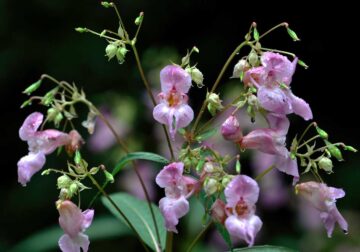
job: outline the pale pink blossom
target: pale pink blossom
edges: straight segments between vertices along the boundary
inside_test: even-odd
[[[68,134],[62,132],[57,130],[51,129],[41,131],[37,131],[43,120],[43,115],[38,112],[34,112],[27,117],[24,122],[19,131],[19,136],[23,141],[27,141],[29,149],[29,154],[20,159],[18,163],[18,182],[25,186],[30,180],[32,176],[42,168],[45,163],[45,155],[52,153],[55,149],[61,146],[66,145],[70,143],[71,139]]]
[[[336,200],[345,196],[344,190],[332,187],[329,187],[325,184],[311,181],[296,185],[296,191],[315,208],[320,212],[320,217],[327,231],[328,237],[331,237],[336,221],[339,225],[345,234],[348,230],[348,223],[343,217],[338,210],[336,206]]]
[[[189,204],[187,200],[194,192],[197,188],[198,184],[196,180],[191,177],[182,175],[184,166],[183,162],[174,162],[163,168],[159,173],[156,178],[156,182],[160,187],[165,188],[165,197],[160,200],[159,204],[160,210],[165,220],[165,225],[167,230],[177,233],[176,225],[178,224],[180,218],[187,214],[189,210]]]
[[[232,115],[228,117],[222,125],[221,128],[221,133],[225,140],[236,142],[240,141],[243,135],[242,134],[242,130],[240,127],[239,122],[234,115]]]
[[[226,205],[226,209],[228,213],[228,216],[225,221],[225,226],[230,234],[232,236],[244,240],[249,246],[253,246],[255,238],[262,226],[262,222],[260,218],[255,215],[255,205],[258,199],[259,195],[259,188],[257,182],[251,178],[245,175],[236,175],[232,180],[227,186],[224,191],[227,203]]]
[[[164,68],[160,73],[160,77],[161,85],[162,92],[158,96],[159,100],[159,104],[154,107],[153,114],[154,119],[163,124],[168,125],[172,139],[174,139],[177,131],[180,128],[186,127],[193,120],[194,114],[192,108],[187,104],[188,98],[186,94],[191,86],[191,76],[184,70],[179,66],[173,65],[169,65]]]
[[[62,252],[81,252],[81,248],[83,252],[87,252],[90,243],[87,235],[83,233],[91,224],[93,219],[94,214],[94,210],[90,209],[82,212],[74,203],[68,200],[58,203],[57,207],[60,215],[59,219],[59,223],[65,234],[59,239],[59,246]]]
[[[290,88],[290,84],[295,70],[298,59],[296,57],[292,63],[284,56],[277,53],[269,52],[265,52],[261,57],[262,66],[253,68],[247,71],[245,75],[244,82],[248,85],[254,85],[257,89],[257,95],[259,103],[262,107],[271,112],[279,114],[287,114],[294,113],[300,115],[306,120],[312,119],[312,112],[308,103],[293,94]]]

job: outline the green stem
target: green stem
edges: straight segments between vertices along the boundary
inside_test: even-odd
[[[257,181],[261,180],[262,178],[274,168],[275,168],[275,165],[271,165],[271,166],[259,174],[255,179]]]
[[[186,251],[189,252],[191,252],[193,248],[195,245],[199,240],[206,232],[210,227],[211,226],[213,222],[211,220],[198,234],[195,238],[191,243]]]
[[[316,123],[315,122],[311,122],[313,123],[309,124],[300,137],[298,141],[300,143],[308,131],[311,127],[316,125]]]
[[[140,75],[142,80],[144,84],[148,94],[154,106],[156,106],[156,101],[153,95],[149,84],[145,76],[141,63],[135,44],[132,43],[131,45],[135,58]],[[175,160],[174,152],[173,149],[168,131],[165,125],[162,125],[164,133],[166,137],[166,139],[170,153],[172,162],[174,160]]]
[[[287,27],[289,25],[285,22],[281,23],[273,27],[261,35],[260,34],[259,40],[267,35],[273,31],[279,28],[285,26],[283,27]]]
[[[96,35],[100,37],[100,38],[104,38],[114,41],[118,41],[118,39],[115,39],[115,38],[104,35],[101,34],[90,29],[86,28],[85,27],[85,31]]]
[[[298,146],[297,149],[299,149],[309,143],[320,137],[321,136],[317,135],[309,139],[303,143]]]
[[[287,55],[292,56],[294,59],[296,56],[296,55],[292,53],[286,51],[275,49],[261,47],[261,49],[267,51],[276,52]]]
[[[103,189],[93,177],[92,175],[88,174],[88,176],[92,182],[97,188],[104,196],[116,210],[121,216],[127,224],[133,231],[146,251],[149,252],[149,250],[142,240],[140,236],[132,224],[126,216],[122,211],[116,204],[112,199]]]
[[[227,60],[221,70],[210,92],[211,93],[213,93],[219,84],[226,70],[235,56],[238,54],[242,47],[248,44],[249,43],[248,41],[244,41],[236,48]],[[200,121],[202,116],[205,111],[207,104],[207,100],[205,99],[199,112],[191,131],[193,135]]]
[[[166,245],[165,252],[172,252],[173,240],[173,232],[167,231],[166,241]]]

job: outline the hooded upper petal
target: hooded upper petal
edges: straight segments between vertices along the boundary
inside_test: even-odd
[[[248,247],[253,246],[255,238],[262,226],[262,222],[260,218],[258,216],[254,215],[253,215],[249,218],[239,218],[233,215],[232,215],[227,218],[225,222],[225,226],[230,234],[234,237],[236,237],[245,241],[250,246]]]
[[[176,186],[181,182],[184,165],[182,162],[174,162],[163,168],[156,177],[156,182],[159,186],[163,188]]]
[[[72,202],[68,200],[63,201],[59,204],[58,209],[60,215],[59,219],[59,223],[64,232],[72,238],[76,237],[83,229],[83,215],[80,209]]]
[[[43,114],[42,114],[38,112],[34,112],[28,116],[25,120],[23,124],[20,128],[19,133],[20,138],[24,141],[26,141],[32,137],[39,127],[43,121]]]
[[[178,198],[171,198],[165,197],[160,200],[159,204],[160,210],[165,220],[165,225],[167,230],[170,231],[177,233],[176,225],[178,224],[179,220],[179,218],[183,217],[189,210],[189,204],[185,197],[183,196],[182,196]]]
[[[28,140],[29,150],[32,152],[38,152],[40,151],[44,153],[44,154],[48,154],[52,153],[55,149],[61,146],[69,144],[71,141],[71,139],[69,135],[60,131],[52,129],[46,129],[48,130],[40,131],[36,132],[32,138]]]
[[[183,69],[179,66],[175,65],[168,65],[161,70],[160,75],[161,88],[162,92],[168,92],[172,90],[176,90],[178,92],[183,93],[187,93],[189,90],[191,86],[191,77],[189,73],[188,73]]]
[[[93,220],[94,214],[94,210],[92,209],[88,209],[82,212],[83,219],[82,217],[82,229],[84,230],[88,228],[91,224]]]
[[[18,168],[18,182],[22,184],[24,187],[30,181],[31,177],[43,167],[45,163],[46,159],[44,153],[40,152],[36,153],[30,153],[27,155],[21,158],[17,164]]]
[[[232,207],[234,206],[241,200],[245,201],[248,205],[253,205],[257,202],[259,194],[259,187],[256,181],[248,176],[244,175],[236,175],[227,186],[224,191],[225,195],[228,205]]]

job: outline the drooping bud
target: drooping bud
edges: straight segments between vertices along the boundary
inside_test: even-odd
[[[216,170],[214,165],[213,162],[206,162],[204,165],[204,171],[208,173],[212,173],[216,171],[214,170]]]
[[[118,47],[113,43],[111,43],[107,45],[106,50],[105,48],[106,55],[108,58],[108,60],[111,60],[116,55]]]
[[[322,169],[328,173],[332,173],[333,171],[332,172],[333,165],[332,160],[326,157],[322,157],[319,161],[318,164],[320,169]]]
[[[71,178],[66,175],[61,175],[63,176],[58,177],[57,181],[57,185],[58,189],[68,188],[73,181],[72,182]]]
[[[229,183],[230,181],[231,183],[232,177],[228,175],[226,177],[225,175],[222,179],[221,183],[224,188],[226,188]]]
[[[254,67],[258,65],[259,63],[259,58],[257,52],[254,50],[252,50],[248,56],[248,60],[251,66]]]
[[[66,152],[70,155],[71,155],[76,151],[80,149],[80,148],[84,143],[84,141],[80,134],[79,134],[77,130],[71,130],[68,135],[69,135],[70,140],[68,144],[65,146]]]
[[[80,33],[82,33],[87,32],[87,28],[86,28],[79,27],[75,28],[75,32],[76,31]]]
[[[69,196],[70,198],[77,193],[77,192],[79,188],[76,182],[74,182],[69,186],[68,193],[69,191]]]
[[[317,126],[316,125],[316,130],[320,137],[324,139],[328,139],[328,135],[327,132],[326,132]]]
[[[223,124],[222,123],[221,129],[221,133],[225,140],[236,142],[240,141],[243,135],[242,136],[242,131],[240,127],[239,123],[235,116],[229,116]]]
[[[63,119],[64,118],[62,113],[58,112],[54,119],[54,123],[57,128]]]
[[[194,67],[187,67],[185,70],[189,73],[193,81],[197,84],[198,88],[202,88],[204,86],[203,82],[204,78],[202,73],[198,68]]]
[[[244,59],[240,59],[242,60],[239,60],[237,64],[234,67],[232,78],[240,78],[240,77],[242,74],[243,73],[249,69],[250,67],[249,63]]]
[[[35,91],[40,87],[42,81],[41,79],[32,84],[23,91],[23,93],[27,94],[28,95],[32,94],[31,93]]]
[[[216,192],[217,192],[219,184],[217,180],[213,178],[207,178],[204,183],[204,190],[205,192],[208,196],[214,194]]]
[[[221,110],[223,107],[221,103],[222,103],[222,100],[220,100],[219,95],[214,93],[208,93],[207,96],[207,103],[208,101],[207,107],[211,115],[215,116],[216,111]]]
[[[143,12],[140,12],[139,16],[135,19],[134,23],[136,24],[134,25],[138,25],[137,26],[141,24],[143,20],[144,14]]]
[[[330,152],[331,156],[335,157],[338,161],[343,161],[342,153],[341,153],[340,149],[333,144],[326,140],[325,141],[325,142],[327,146],[328,151]]]
[[[294,41],[300,41],[300,40],[297,35],[294,31],[287,27],[287,31],[289,35],[293,40]]]
[[[116,56],[119,63],[120,64],[124,63],[126,54],[129,51],[124,47],[119,47],[116,52]]]
[[[52,107],[53,108],[49,108],[47,111],[47,119],[49,122],[54,121],[54,120],[59,112],[58,110]]]
[[[91,111],[88,113],[87,120],[82,122],[82,126],[86,128],[87,128],[87,129],[89,133],[89,134],[93,134],[95,128],[96,114],[95,112]]]
[[[114,183],[114,178],[112,174],[106,170],[103,170],[105,177],[107,182]]]
[[[215,221],[219,223],[224,224],[225,221],[227,216],[226,213],[225,208],[225,204],[222,200],[218,199],[213,203],[213,204],[210,210],[211,212],[211,216],[213,219]]]

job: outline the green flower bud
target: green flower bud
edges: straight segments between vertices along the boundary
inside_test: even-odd
[[[303,61],[302,60],[298,60],[298,62],[297,63],[301,66],[306,69],[308,69],[309,66]]]
[[[57,109],[53,108],[49,108],[47,111],[47,120],[51,122],[52,121],[54,120],[58,113],[59,113]]]
[[[57,181],[57,185],[58,189],[68,188],[73,181],[72,182],[71,178],[66,175],[61,175],[63,176],[58,177]]]
[[[339,161],[343,161],[342,153],[341,152],[339,148],[334,145],[330,143],[327,143],[327,148],[330,153],[332,157],[334,157]]]
[[[80,33],[82,33],[87,32],[87,28],[77,27],[79,28],[75,28],[75,32],[76,31]]]
[[[106,55],[108,58],[108,60],[111,60],[116,55],[118,47],[115,44],[111,43],[107,45],[106,50],[105,48]]]
[[[68,191],[69,193],[69,197],[71,197],[76,194],[79,188],[76,182],[73,182],[69,187]]]
[[[22,103],[23,104],[19,107],[22,108],[23,108],[32,104],[32,100],[30,99]]]
[[[206,194],[207,196],[208,194],[208,196],[213,194],[217,192],[219,184],[217,180],[213,178],[209,178],[205,180],[204,185],[204,190]]]
[[[76,163],[77,165],[80,164],[80,163],[82,159],[80,152],[77,150],[76,150],[74,158],[75,165]]]
[[[70,198],[69,195],[69,190],[65,188],[62,188],[60,191],[59,195],[59,199],[61,200],[65,200]]]
[[[242,74],[250,68],[250,66],[246,59],[240,59],[236,65],[234,67],[233,74],[232,78],[241,78],[241,74]]]
[[[197,84],[198,88],[202,88],[204,86],[203,82],[204,78],[203,75],[199,69],[195,67],[191,67],[193,68],[186,68],[185,70],[190,74],[193,81]]]
[[[333,164],[331,159],[330,159],[326,157],[323,157],[319,160],[318,164],[320,169],[322,169],[328,173],[332,173]]]
[[[57,128],[61,122],[62,121],[64,117],[63,117],[62,113],[58,112],[54,119],[54,123]]]
[[[114,183],[114,178],[112,174],[106,170],[102,170],[104,171],[104,173],[106,180],[107,181],[111,183]]]
[[[108,2],[104,1],[100,3],[102,4],[101,5],[106,8],[108,8],[112,7],[112,4]]]
[[[229,176],[225,176],[223,177],[221,182],[223,187],[226,188],[226,186],[227,186],[230,181],[231,183],[232,178]]]
[[[256,96],[252,94],[248,97],[248,101],[249,105],[257,107],[258,103],[258,100]]]
[[[251,66],[255,67],[256,66],[259,64],[259,59],[258,55],[255,50],[252,50],[248,56],[248,60]]]
[[[207,100],[208,104],[207,107],[209,111],[212,115],[216,115],[215,114],[217,110],[221,110],[223,107],[221,103],[222,103],[222,100],[220,100],[219,95],[214,93],[208,93],[207,96]]]
[[[143,20],[144,14],[142,11],[139,16],[136,18],[134,24],[135,22],[135,26],[136,24],[137,26],[141,24]]]
[[[289,35],[293,40],[294,41],[300,41],[300,40],[295,32],[289,28],[287,28],[287,31]]]
[[[215,167],[213,163],[214,162],[206,162],[204,165],[204,170],[209,173],[212,173],[216,171]]]
[[[120,65],[121,64],[125,61],[125,56],[128,51],[125,47],[119,47],[116,52],[116,56]]]
[[[33,92],[37,90],[41,85],[42,80],[41,79],[39,80],[28,87],[22,92],[26,94],[29,95]]]
[[[353,148],[355,147],[349,146],[344,146],[344,150],[353,152],[357,152],[357,149]]]
[[[326,132],[320,128],[316,126],[316,130],[319,136],[324,139],[328,139],[328,135],[327,132]]]

